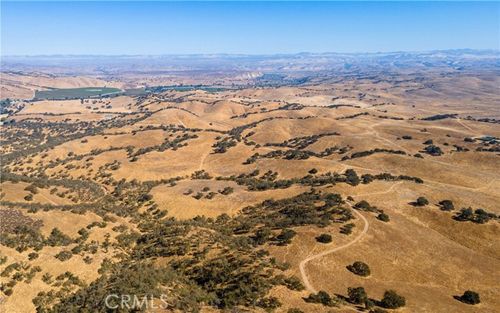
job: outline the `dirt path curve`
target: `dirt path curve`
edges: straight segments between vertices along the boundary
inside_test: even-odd
[[[42,193],[39,194],[39,195],[49,202],[54,205],[60,205],[54,201],[53,200],[49,198],[45,195]]]
[[[474,133],[474,135],[478,136],[477,135],[477,132],[469,126],[463,123],[462,119],[458,118],[460,119],[457,119],[457,122],[466,129]]]
[[[204,154],[201,159],[199,165],[198,170],[203,170],[204,163],[206,159],[210,153],[210,151],[209,151],[205,153]]]
[[[322,252],[308,257],[300,262],[299,267],[302,279],[307,291],[311,293],[317,293],[316,289],[312,285],[307,275],[306,268],[307,263],[311,261],[325,256],[346,248],[347,248],[356,243],[366,234],[369,228],[369,222],[358,210],[352,209],[353,212],[364,222],[364,226],[362,232],[357,235],[353,240],[341,246],[336,247]],[[365,196],[379,194],[383,194],[391,192],[394,188],[403,182],[399,182],[393,185],[385,191],[377,192],[367,193],[356,195],[357,197],[361,196]]]
[[[356,236],[353,240],[341,246],[328,250],[322,252],[308,257],[300,262],[299,267],[302,279],[307,291],[308,290],[311,293],[317,293],[316,289],[311,284],[307,275],[306,268],[307,263],[313,260],[317,259],[335,252],[346,248],[354,244],[360,240],[367,232],[369,227],[369,223],[367,219],[360,213],[356,210],[353,210],[356,215],[361,218],[364,222],[364,227],[361,233]]]
[[[177,116],[177,119],[179,123],[179,125],[184,126],[182,127],[187,128],[183,121]]]

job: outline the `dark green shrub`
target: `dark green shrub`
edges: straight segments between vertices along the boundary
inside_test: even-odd
[[[459,297],[459,301],[463,302],[464,303],[473,305],[481,303],[480,302],[480,297],[478,293],[474,291],[468,290],[466,291],[465,291],[463,295]]]
[[[234,192],[234,189],[231,187],[226,187],[222,190],[218,192],[224,195],[228,195]]]
[[[73,253],[69,251],[65,250],[62,251],[55,255],[55,257],[61,261],[65,261],[71,259],[71,258],[73,255]]]
[[[384,213],[381,213],[377,215],[377,219],[378,219],[384,222],[389,222],[390,220],[389,216],[388,215]]]
[[[441,206],[441,210],[446,211],[450,211],[454,210],[454,205],[452,201],[450,200],[443,200],[439,202],[440,208]]]
[[[335,302],[327,292],[323,291],[320,291],[316,294],[310,294],[307,298],[303,299],[307,302],[312,303],[318,303],[322,304],[326,306],[334,306]]]
[[[433,156],[439,156],[443,154],[442,149],[441,151],[440,147],[433,145],[429,145],[424,148],[424,152]]]
[[[381,305],[385,308],[391,309],[395,309],[406,305],[406,301],[404,297],[399,295],[393,290],[389,290],[385,292],[383,297],[381,301]]]
[[[323,243],[328,243],[332,242],[332,236],[328,234],[322,234],[318,236],[317,235],[316,239],[318,242]]]
[[[38,256],[38,253],[34,252],[32,252],[28,254],[28,258],[29,260],[33,260],[37,258],[38,258],[39,254]]]
[[[347,235],[351,234],[352,233],[352,229],[356,226],[355,225],[354,223],[349,223],[345,225],[343,225],[340,229],[340,233]]]
[[[347,179],[347,183],[353,186],[355,186],[359,184],[361,180],[360,179],[354,169],[347,169],[344,175],[345,175]]]
[[[55,246],[64,246],[68,245],[72,243],[72,239],[57,228],[53,228],[49,236],[46,241],[47,244],[54,247]]]
[[[288,289],[292,290],[301,291],[305,289],[304,285],[302,284],[301,280],[294,276],[290,276],[292,277],[285,278],[283,283]]]
[[[348,298],[351,303],[356,304],[361,304],[365,303],[368,299],[367,293],[363,287],[357,287],[353,288],[349,287],[348,290]]]
[[[359,261],[357,261],[352,264],[353,265],[348,265],[346,268],[353,273],[360,276],[365,276],[363,277],[369,276],[371,272],[369,267],[366,263]]]
[[[419,197],[419,199],[418,197],[414,203],[415,206],[424,206],[429,204],[429,201],[424,197]]]
[[[285,245],[291,243],[292,238],[296,235],[296,232],[294,230],[288,229],[283,229],[280,234],[279,233],[276,237],[277,242],[278,240],[278,245]]]
[[[279,300],[275,297],[270,297],[261,299],[257,302],[257,306],[261,307],[261,308],[274,310],[281,306],[281,304]]]

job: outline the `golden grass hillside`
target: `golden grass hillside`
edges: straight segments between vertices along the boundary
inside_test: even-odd
[[[235,88],[214,92],[170,90],[151,94],[84,100],[12,102],[13,110],[3,119],[2,150],[0,277],[2,300],[0,307],[5,312],[32,312],[45,309],[82,308],[92,311],[104,310],[89,303],[102,301],[104,293],[128,291],[166,293],[174,299],[170,308],[158,312],[185,311],[227,312],[233,310],[288,312],[411,312],[498,312],[499,302],[500,230],[500,138],[497,77],[446,75],[425,72],[428,85],[404,72],[397,77],[344,79],[323,77],[303,85]],[[26,78],[2,73],[2,88],[21,99],[41,85],[60,87],[100,85],[100,80],[75,78],[62,85],[57,78],[37,77]],[[388,289],[405,298],[405,304],[392,309],[382,298]],[[357,260],[368,264],[371,275],[359,276],[345,268]],[[473,306],[458,300],[467,289],[478,293],[482,302]],[[348,296],[349,287],[363,287],[367,295],[360,303]],[[328,298],[313,297],[317,291],[327,292]],[[144,82],[147,78],[127,77],[128,81]],[[147,81],[167,81],[171,78],[154,77]]]

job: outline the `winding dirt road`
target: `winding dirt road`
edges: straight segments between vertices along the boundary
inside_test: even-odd
[[[369,223],[367,219],[360,213],[356,210],[353,210],[356,215],[361,218],[364,222],[364,227],[361,233],[356,236],[353,240],[341,246],[336,247],[308,257],[300,262],[299,267],[302,279],[305,286],[308,291],[312,293],[317,293],[316,289],[311,284],[307,275],[306,268],[307,263],[313,260],[317,259],[335,252],[346,248],[354,244],[360,240],[367,232],[369,227]]]
[[[353,240],[343,245],[330,249],[308,257],[300,262],[299,267],[303,283],[307,291],[311,293],[317,293],[317,291],[312,285],[307,274],[306,270],[306,266],[309,262],[341,250],[347,248],[356,243],[366,234],[369,228],[369,222],[358,210],[352,209],[355,214],[364,222],[364,226],[362,232],[357,235]],[[403,182],[398,182],[386,190],[379,192],[368,193],[356,195],[357,197],[362,196],[372,195],[379,194],[383,194],[391,192],[394,188]]]

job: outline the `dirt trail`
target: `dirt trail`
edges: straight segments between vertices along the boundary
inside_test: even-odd
[[[49,198],[45,195],[42,193],[39,194],[39,195],[49,202],[54,205],[58,205],[59,204]]]
[[[477,135],[477,132],[473,129],[467,125],[463,123],[462,119],[457,119],[457,122],[462,126],[468,130],[472,132],[476,135]]]
[[[184,126],[182,127],[187,128],[183,121],[177,116],[177,119],[181,126]]]
[[[311,293],[317,293],[316,289],[312,285],[307,275],[306,268],[307,263],[313,260],[317,259],[335,252],[346,248],[354,244],[360,240],[367,232],[369,227],[369,223],[367,219],[360,213],[356,210],[353,210],[356,215],[361,218],[364,222],[364,227],[361,233],[356,236],[353,240],[341,246],[328,250],[322,252],[308,257],[300,262],[299,267],[302,279],[307,291]]]
[[[210,153],[210,151],[209,151],[203,155],[200,161],[199,165],[198,170],[202,170],[204,165],[204,163],[206,159]]]
[[[300,262],[299,267],[302,279],[307,291],[311,293],[317,293],[317,291],[312,285],[307,274],[306,269],[306,265],[311,261],[325,256],[349,247],[354,244],[358,242],[367,232],[369,228],[369,223],[367,219],[357,210],[352,211],[364,222],[364,226],[362,232],[357,235],[353,240],[345,244],[313,255],[308,257]],[[395,188],[403,182],[398,182],[386,190],[378,192],[367,193],[356,195],[357,197],[361,196],[365,196],[379,194],[383,194],[391,192]]]

